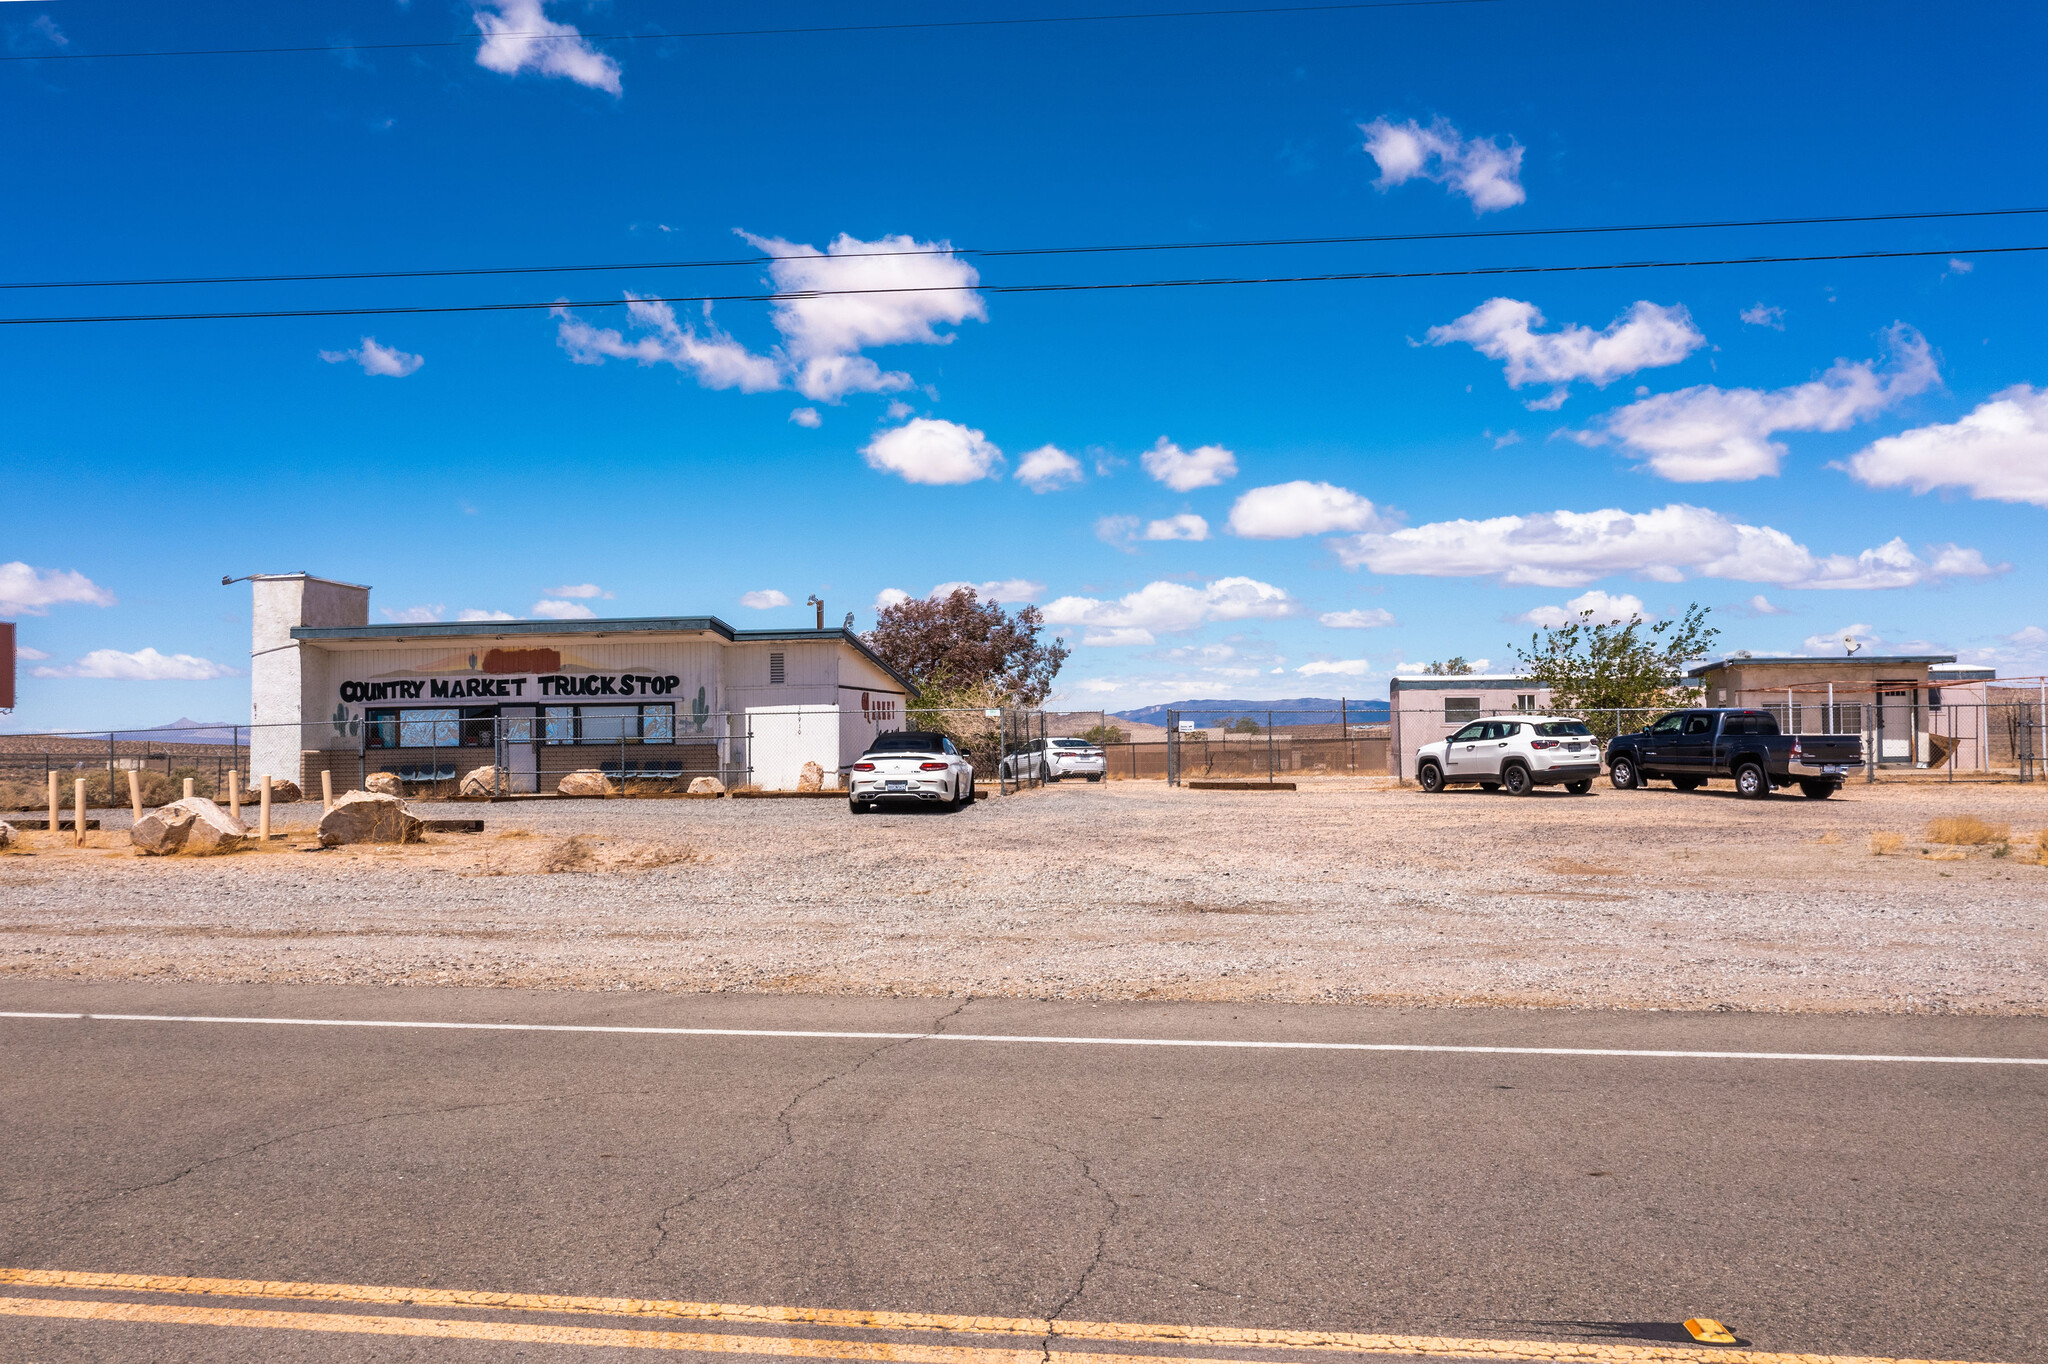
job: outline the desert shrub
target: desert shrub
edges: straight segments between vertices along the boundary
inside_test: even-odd
[[[2010,825],[1991,824],[1971,815],[1937,817],[1929,822],[1926,833],[1929,842],[1953,846],[1981,846],[2010,842]]]
[[[1871,853],[1878,856],[1896,853],[1905,845],[1903,835],[1889,831],[1873,833],[1869,839],[1869,845]]]

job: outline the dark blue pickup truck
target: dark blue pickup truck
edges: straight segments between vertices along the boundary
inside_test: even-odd
[[[1767,798],[1774,788],[1796,785],[1807,798],[1824,799],[1838,791],[1847,773],[1863,766],[1862,740],[1856,735],[1782,735],[1775,717],[1769,711],[1748,709],[1690,709],[1663,715],[1642,731],[1618,736],[1608,744],[1606,758],[1613,787],[1636,790],[1652,779],[1667,779],[1683,792],[1697,789],[1713,778],[1732,779],[1740,796]]]

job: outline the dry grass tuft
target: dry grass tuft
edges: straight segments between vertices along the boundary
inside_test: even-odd
[[[683,844],[653,844],[639,847],[622,853],[612,860],[609,866],[613,869],[638,871],[650,870],[673,865],[688,865],[710,861],[709,855]]]
[[[1816,842],[1826,845],[1837,845],[1843,841],[1839,833],[1832,829],[1824,832]]]
[[[590,870],[595,862],[595,857],[589,845],[588,836],[579,834],[560,841],[545,853],[540,864],[540,871],[548,874]]]
[[[532,830],[523,828],[511,828],[499,832],[494,836],[501,840],[530,839],[536,836]]]
[[[1929,842],[1953,846],[1985,846],[2010,842],[2010,825],[1992,824],[1970,815],[1936,817],[1928,823],[1926,835]]]
[[[1869,840],[1869,847],[1872,855],[1881,856],[1897,853],[1903,848],[1905,838],[1901,834],[1886,831],[1871,834]]]

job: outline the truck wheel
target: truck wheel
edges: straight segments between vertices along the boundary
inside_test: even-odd
[[[1496,781],[1491,782],[1480,782],[1479,784],[1482,790],[1488,792],[1497,792],[1500,788],[1500,783]]]
[[[1590,792],[1593,784],[1591,778],[1567,783],[1564,788],[1572,795],[1584,795]]]
[[[1673,786],[1683,792],[1690,792],[1699,789],[1704,783],[1701,779],[1685,777],[1673,779]]]
[[[852,815],[861,815],[869,812],[873,807],[856,799],[849,798],[849,810]]]
[[[1502,770],[1502,785],[1509,795],[1519,797],[1531,794],[1535,788],[1531,775],[1526,768],[1517,764],[1511,764]]]
[[[1735,784],[1738,795],[1745,798],[1756,799],[1767,798],[1771,793],[1771,784],[1762,766],[1752,762],[1738,767],[1735,773]]]
[[[1423,763],[1418,770],[1418,783],[1424,792],[1432,794],[1440,793],[1445,786],[1442,770],[1434,763]]]
[[[1815,800],[1824,800],[1830,797],[1839,789],[1836,783],[1824,780],[1804,780],[1799,783],[1803,795],[1807,798]]]
[[[1632,759],[1625,757],[1617,757],[1610,763],[1610,779],[1614,789],[1629,790],[1640,788],[1641,782],[1639,773]]]

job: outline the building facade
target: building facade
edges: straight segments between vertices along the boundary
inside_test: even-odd
[[[1786,733],[1859,733],[1879,766],[1928,768],[1952,764],[1959,770],[1986,770],[1993,759],[1987,691],[1996,674],[1992,668],[1958,664],[1954,655],[1859,655],[1848,657],[1736,656],[1691,668],[1686,675],[1703,687],[1704,705],[1768,708]]]
[[[770,789],[793,789],[806,762],[841,773],[878,733],[903,727],[911,689],[848,629],[737,630],[714,616],[608,619],[369,624],[369,588],[300,574],[253,578],[251,773],[291,779],[312,790],[326,770],[339,790],[357,787],[373,772],[391,772],[411,789],[442,789],[476,766],[501,765],[513,792],[551,791],[562,774],[583,769],[673,785],[702,774]]]
[[[1547,710],[1551,700],[1549,689],[1515,674],[1396,677],[1389,682],[1388,774],[1405,779],[1414,776],[1415,754],[1421,747],[1447,737],[1468,722],[1486,715]]]

